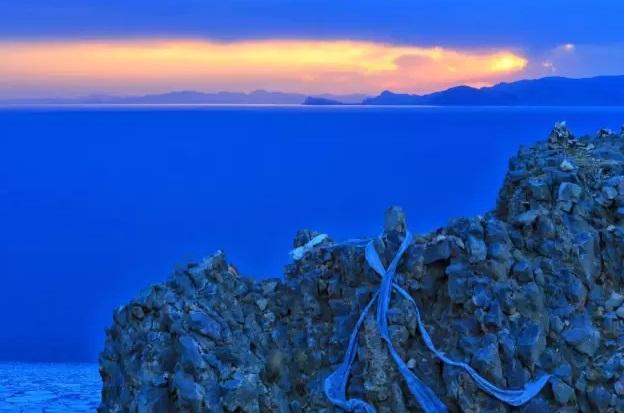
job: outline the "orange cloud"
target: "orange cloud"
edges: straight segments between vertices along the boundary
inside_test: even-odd
[[[67,41],[46,42],[26,41],[0,41],[0,89],[15,91],[24,90],[40,92],[54,90],[77,94],[94,92],[141,93],[175,89],[218,90],[250,90],[259,88],[316,93],[328,91],[340,93],[361,92],[375,93],[388,88],[411,92],[429,91],[461,83],[476,84],[488,84],[506,78],[523,70],[527,64],[527,59],[516,53],[504,50],[482,51],[460,50],[437,47],[421,47],[358,41],[264,40],[226,42],[174,39],[165,40]]]

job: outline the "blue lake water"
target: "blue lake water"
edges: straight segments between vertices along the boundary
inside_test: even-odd
[[[112,309],[128,300],[146,285],[164,280],[176,265],[222,248],[242,273],[258,277],[277,276],[287,261],[292,238],[299,227],[321,230],[338,239],[376,234],[381,228],[384,208],[395,203],[404,206],[413,232],[433,230],[454,216],[479,214],[493,208],[509,157],[522,145],[544,138],[556,120],[565,119],[576,133],[594,132],[600,127],[619,128],[624,121],[624,108],[434,108],[210,107],[117,108],[0,108],[0,336],[0,360],[47,361],[94,361],[102,345],[104,328],[110,323]]]
[[[94,412],[99,404],[101,384],[97,365],[92,363],[0,363],[0,413],[63,413]]]

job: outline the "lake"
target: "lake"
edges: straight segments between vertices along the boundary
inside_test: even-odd
[[[94,412],[99,404],[101,384],[97,364],[89,363],[12,363],[0,362],[0,413],[42,413],[63,413]]]
[[[0,108],[0,258],[2,285],[0,292],[0,359],[39,362],[95,361],[114,307],[123,304],[145,286],[165,280],[176,265],[222,249],[243,274],[256,277],[279,276],[286,262],[295,232],[302,227],[328,232],[336,240],[377,234],[381,229],[385,207],[395,204],[405,207],[412,232],[431,231],[456,216],[482,213],[493,208],[509,159],[521,145],[545,138],[555,121],[565,119],[575,133],[592,133],[602,126],[617,130],[624,121],[624,108],[264,107],[112,107]]]

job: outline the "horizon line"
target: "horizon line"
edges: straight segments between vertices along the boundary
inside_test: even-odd
[[[153,91],[140,94],[120,94],[104,92],[100,93],[96,92],[73,96],[65,95],[57,96],[15,97],[0,98],[0,103],[18,104],[41,100],[74,100],[100,98],[127,99],[137,98],[156,97],[167,95],[188,93],[205,95],[236,94],[250,96],[259,92],[264,92],[268,94],[297,95],[308,97],[321,97],[325,95],[335,97],[362,96],[366,98],[375,97],[387,92],[395,94],[415,96],[424,96],[449,90],[460,87],[466,87],[478,90],[490,88],[496,85],[547,79],[559,79],[580,80],[624,76],[624,74],[606,74],[582,77],[568,76],[547,76],[526,78],[509,81],[502,81],[483,86],[472,86],[466,83],[459,83],[446,88],[424,93],[417,93],[403,92],[396,90],[384,89],[376,93],[354,92],[343,93],[337,92],[317,92],[311,93],[263,88],[253,88],[245,91],[235,90],[214,90],[210,91],[195,89],[172,89],[164,91]],[[178,104],[203,105],[284,105],[300,105],[296,103],[182,103]],[[135,103],[111,102],[99,103],[95,102],[87,103],[79,103],[64,102],[60,103],[41,103],[39,104],[60,105],[70,104],[75,105],[85,104],[92,105],[118,105],[129,104],[147,105],[151,103]],[[179,103],[161,103],[174,105]]]

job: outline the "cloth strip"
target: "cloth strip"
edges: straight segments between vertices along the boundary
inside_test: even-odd
[[[371,240],[366,245],[365,256],[368,264],[381,278],[381,284],[379,289],[373,296],[362,312],[350,336],[349,343],[343,360],[336,370],[325,379],[324,386],[325,393],[332,404],[350,412],[362,411],[366,413],[376,413],[375,408],[370,404],[358,398],[347,399],[346,390],[352,365],[355,359],[357,348],[357,339],[359,331],[373,304],[377,299],[376,324],[381,337],[386,344],[390,355],[396,364],[410,391],[425,413],[447,413],[448,409],[429,387],[420,380],[407,366],[394,347],[390,338],[388,330],[387,312],[390,302],[392,290],[396,290],[399,294],[410,302],[414,308],[420,334],[428,349],[439,359],[447,364],[464,369],[483,391],[512,406],[519,406],[525,403],[538,394],[551,377],[548,373],[535,380],[526,384],[523,389],[513,390],[502,389],[491,383],[480,375],[469,364],[452,360],[436,348],[423,323],[417,303],[406,290],[394,283],[393,278],[401,258],[411,241],[411,236],[408,231],[399,249],[387,269],[383,265]],[[350,241],[347,245],[355,245]]]

